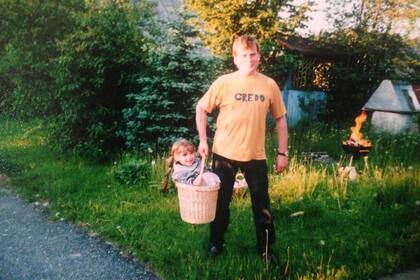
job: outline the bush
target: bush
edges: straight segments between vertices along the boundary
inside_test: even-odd
[[[123,184],[128,185],[134,185],[138,184],[142,182],[147,183],[151,175],[152,170],[150,160],[132,155],[127,154],[122,157],[121,162],[115,162],[111,169],[111,175],[118,181]]]
[[[0,36],[0,111],[4,113],[22,118],[27,118],[35,116],[48,116],[56,112],[56,91],[54,79],[51,71],[54,59],[58,56],[57,42],[76,27],[74,14],[84,9],[84,0],[64,0],[26,1],[4,0],[0,2],[0,25],[2,29]]]
[[[58,97],[61,112],[55,117],[51,126],[51,140],[61,150],[73,149],[91,158],[100,159],[106,158],[123,146],[123,140],[115,134],[122,120],[122,110],[125,106],[125,94],[132,90],[137,76],[145,70],[143,59],[147,54],[147,41],[139,32],[139,20],[147,20],[147,7],[141,6],[139,1],[137,6],[127,3],[112,1],[107,1],[101,4],[92,3],[87,13],[79,15],[77,30],[65,38],[60,44],[61,53],[57,61],[57,66],[55,74],[59,88]]]
[[[353,30],[344,30],[323,34],[320,43],[325,42],[333,44],[342,54],[333,64],[331,76],[329,81],[331,85],[330,91],[327,95],[327,100],[328,120],[332,121],[353,119],[367,101],[374,91],[384,79],[399,80],[403,80],[415,82],[419,80],[418,67],[419,56],[411,46],[399,35],[369,31],[363,28],[357,28]]]
[[[152,70],[138,80],[139,91],[128,94],[129,105],[123,110],[124,116],[124,127],[119,134],[124,137],[127,148],[134,150],[144,150],[151,147],[154,151],[165,150],[178,137],[192,138],[196,135],[195,128],[195,105],[198,99],[206,90],[219,64],[214,60],[203,54],[199,44],[194,40],[192,28],[185,23],[185,17],[172,23],[167,27],[167,33],[162,35],[164,42],[152,52],[148,60],[148,66]]]

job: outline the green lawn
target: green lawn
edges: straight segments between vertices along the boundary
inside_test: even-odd
[[[395,271],[402,271],[419,263],[420,257],[420,135],[403,135],[392,137],[370,133],[374,146],[369,157],[369,169],[364,169],[363,160],[359,159],[355,163],[360,173],[355,182],[337,177],[338,161],[344,162],[340,144],[348,135],[348,131],[322,126],[299,128],[290,131],[291,160],[289,170],[281,175],[270,174],[270,191],[278,241],[274,248],[280,259],[280,266],[266,268],[255,252],[255,238],[249,196],[234,198],[230,225],[226,238],[227,247],[225,253],[214,260],[207,258],[208,225],[189,225],[180,220],[176,194],[173,190],[165,196],[160,193],[159,184],[165,170],[163,157],[141,156],[126,156],[114,163],[104,164],[95,164],[74,156],[60,154],[49,149],[44,130],[39,122],[22,123],[0,118],[0,172],[9,174],[17,191],[30,201],[48,202],[52,219],[64,219],[82,226],[119,246],[126,253],[135,256],[164,279],[374,279]],[[151,174],[131,184],[125,184],[117,179],[113,170],[137,158],[138,162],[148,163],[147,168],[140,164],[141,170],[151,169]],[[334,161],[324,165],[303,163],[300,156],[304,151],[325,151]],[[274,136],[268,139],[269,162],[271,166],[274,147]]]

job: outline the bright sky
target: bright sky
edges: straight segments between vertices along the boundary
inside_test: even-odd
[[[326,7],[326,4],[324,0],[315,0],[316,3],[314,8],[314,12],[311,13],[311,17],[314,18],[309,22],[308,27],[310,30],[317,34],[322,30],[320,29],[326,29],[328,26],[326,15],[324,11]]]
[[[318,35],[321,30],[327,30],[330,26],[327,21],[325,11],[327,5],[325,0],[311,0],[315,2],[313,9],[312,7],[313,11],[309,14],[312,19],[307,22],[308,28],[311,34]],[[411,38],[420,37],[420,19],[417,19],[416,23],[418,23],[416,28],[410,32],[409,37]],[[302,35],[309,35],[307,30],[303,29],[299,29],[298,32]],[[294,0],[294,4],[299,5],[304,3],[308,0]],[[400,27],[402,31],[406,31],[404,23],[398,28],[398,25],[394,26],[397,28],[396,30],[397,34]]]
[[[308,21],[307,26],[308,24],[308,29],[312,32],[310,33],[318,34],[322,30],[328,29],[328,25],[325,13],[324,11],[326,7],[326,3],[325,0],[314,0],[315,4],[313,8],[313,11],[309,14],[312,19]],[[303,0],[294,0],[295,4],[301,4],[307,1]],[[306,32],[303,30],[301,30],[301,32]]]

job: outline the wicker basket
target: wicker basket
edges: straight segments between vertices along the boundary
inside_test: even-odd
[[[180,209],[181,219],[186,222],[192,224],[204,224],[209,223],[213,221],[215,217],[216,208],[219,185],[211,186],[196,186],[188,185],[180,183],[175,183],[178,190],[179,205]]]

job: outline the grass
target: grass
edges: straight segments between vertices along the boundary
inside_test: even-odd
[[[339,143],[348,136],[348,131],[324,126],[298,128],[290,132],[291,160],[287,172],[281,175],[270,174],[270,193],[275,220],[277,239],[274,249],[281,260],[281,266],[267,268],[255,254],[255,238],[249,196],[235,197],[231,206],[231,222],[226,238],[227,245],[225,253],[213,260],[206,257],[208,225],[190,225],[182,222],[179,216],[177,197],[174,191],[165,196],[160,193],[159,184],[165,170],[163,157],[147,155],[142,157],[150,162],[151,175],[135,184],[124,184],[114,178],[112,170],[123,162],[124,157],[115,163],[103,164],[93,164],[75,156],[61,155],[50,149],[45,139],[45,132],[38,122],[22,123],[0,118],[0,172],[10,175],[15,189],[31,202],[48,202],[51,218],[66,220],[80,225],[115,244],[126,254],[134,256],[152,269],[163,279],[374,279],[395,271],[402,271],[420,263],[420,173],[418,157],[420,150],[420,135],[404,135],[393,137],[368,133],[374,146],[369,158],[369,170],[364,169],[362,159],[354,161],[361,172],[355,182],[337,177],[337,162],[346,163]],[[334,160],[330,164],[303,163],[300,154],[306,151],[326,151]],[[272,152],[275,148],[275,136],[268,139],[270,167],[273,160]]]

